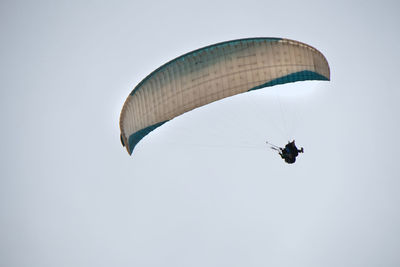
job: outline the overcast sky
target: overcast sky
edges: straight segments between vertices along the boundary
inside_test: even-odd
[[[0,116],[1,120],[0,203],[0,265],[9,267],[166,266],[174,267],[251,266],[400,266],[400,169],[398,161],[400,128],[399,119],[400,6],[397,1],[208,1],[4,1],[0,1]],[[267,88],[220,101],[181,116],[167,123],[143,139],[130,157],[119,141],[119,114],[126,98],[135,85],[156,68],[179,55],[213,43],[247,37],[282,37],[304,42],[318,49],[326,56],[331,68],[331,82],[306,82]],[[282,146],[291,138],[306,149],[294,165],[288,165],[264,143],[268,140]]]

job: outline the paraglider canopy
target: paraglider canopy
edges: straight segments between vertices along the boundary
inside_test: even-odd
[[[301,42],[280,38],[270,38],[260,37],[234,40],[211,45],[185,54],[163,65],[151,73],[136,86],[126,100],[121,112],[120,121],[121,141],[131,155],[134,148],[139,141],[150,132],[173,118],[196,108],[224,98],[249,91],[291,82],[310,80],[330,80],[329,66],[326,59],[318,50]]]

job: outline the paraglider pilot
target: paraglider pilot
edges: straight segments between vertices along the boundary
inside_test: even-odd
[[[293,142],[288,142],[288,144],[286,144],[285,148],[279,148],[279,155],[284,159],[286,163],[291,164],[293,164],[296,160],[297,155],[298,157],[298,153],[304,153],[304,150],[302,146],[300,150],[296,147],[295,142],[295,140],[291,141]]]

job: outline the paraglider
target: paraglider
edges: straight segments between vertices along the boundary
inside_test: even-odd
[[[284,146],[286,147],[282,148],[267,142],[267,144],[271,145],[271,148],[278,151],[278,152],[281,157],[286,163],[291,164],[295,163],[297,157],[299,153],[304,153],[304,148],[298,149],[295,144],[295,140],[294,139],[291,143],[290,141]]]
[[[224,98],[262,88],[291,82],[311,80],[330,80],[330,74],[329,65],[323,54],[316,49],[306,44],[296,41],[280,38],[274,38],[259,37],[228,41],[211,45],[188,53],[178,57],[163,65],[148,75],[135,87],[126,100],[121,111],[120,120],[121,142],[130,155],[140,140],[153,130],[170,120],[186,112]]]

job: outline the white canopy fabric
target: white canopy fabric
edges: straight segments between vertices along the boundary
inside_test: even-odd
[[[165,64],[150,74],[136,86],[126,100],[121,113],[120,119],[121,141],[131,155],[135,146],[147,133],[173,118],[196,108],[227,97],[253,90],[284,83],[308,80],[330,80],[330,74],[329,65],[323,54],[314,48],[301,42],[279,38],[250,38],[224,42],[208,46],[185,54]]]

